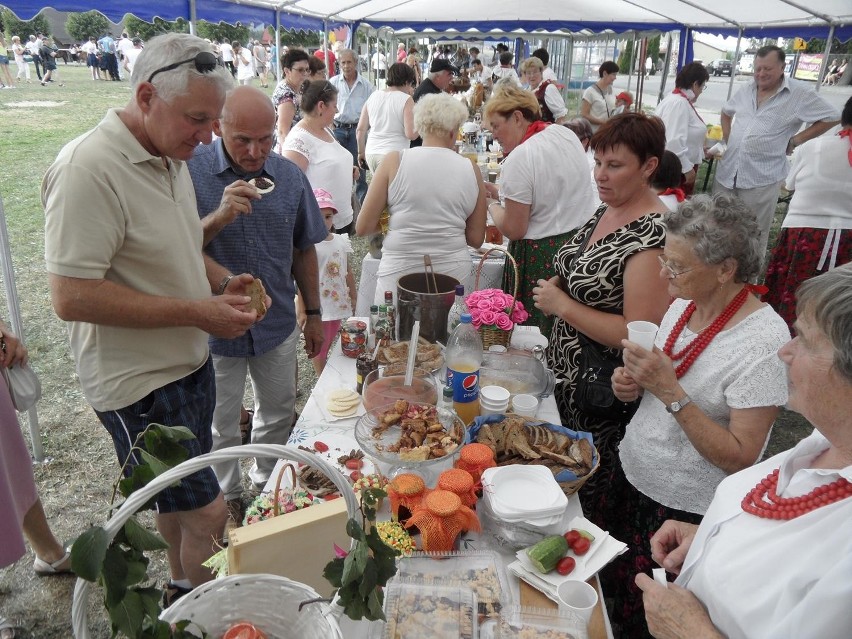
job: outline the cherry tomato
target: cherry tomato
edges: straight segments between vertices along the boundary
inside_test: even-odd
[[[352,469],[356,470],[362,468],[364,463],[362,459],[354,458],[350,458],[345,463],[345,467],[348,469]]]
[[[572,529],[565,533],[564,537],[571,547],[577,540],[581,538],[580,533],[576,529]]]
[[[591,543],[587,538],[581,537],[573,544],[571,544],[571,548],[576,555],[581,556],[587,553],[591,545]]]
[[[556,566],[556,571],[561,575],[567,575],[571,573],[574,569],[576,565],[576,562],[574,558],[570,556],[566,556],[559,560]]]
[[[330,447],[326,444],[320,441],[315,441],[313,445],[314,449],[318,452],[323,453],[328,451]]]
[[[356,470],[354,470],[349,476],[352,481],[356,481],[360,479],[362,475],[361,475],[360,471]]]
[[[252,624],[246,622],[243,622],[232,625],[227,631],[223,637],[223,639],[266,639],[266,634]]]

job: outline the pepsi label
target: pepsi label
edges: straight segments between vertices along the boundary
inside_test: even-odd
[[[474,401],[479,397],[479,371],[469,372],[455,371],[448,367],[447,370],[447,385],[451,387],[453,392],[453,402],[466,403]]]

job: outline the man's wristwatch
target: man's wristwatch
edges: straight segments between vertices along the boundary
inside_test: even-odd
[[[308,316],[321,316],[322,312],[321,309],[306,309],[304,313]]]
[[[682,410],[685,406],[692,402],[691,398],[687,395],[684,395],[681,399],[674,402],[665,406],[665,410],[671,414],[675,414]]]

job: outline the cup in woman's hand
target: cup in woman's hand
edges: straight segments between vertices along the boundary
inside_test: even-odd
[[[628,334],[628,340],[636,344],[649,351],[653,350],[655,340],[659,327],[654,323],[646,321],[632,321],[627,324]]]

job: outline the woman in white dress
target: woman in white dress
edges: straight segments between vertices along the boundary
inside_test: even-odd
[[[694,107],[694,103],[701,94],[710,75],[700,62],[692,62],[682,68],[676,77],[674,90],[660,102],[654,113],[664,122],[666,130],[666,149],[675,153],[681,161],[683,178],[682,185],[685,195],[689,196],[693,192],[697,168],[704,157],[704,144],[707,132],[705,123]]]
[[[350,234],[353,219],[352,196],[353,185],[359,174],[358,168],[353,166],[351,153],[339,143],[330,131],[337,109],[338,90],[327,80],[304,83],[301,98],[302,119],[291,129],[283,143],[283,156],[292,161],[304,171],[313,188],[323,188],[330,192],[337,208],[334,218],[335,233]]]
[[[473,268],[468,246],[478,248],[484,241],[486,221],[486,200],[482,177],[478,167],[469,160],[455,152],[455,141],[459,127],[467,118],[467,109],[449,94],[443,93],[423,96],[414,107],[414,127],[423,139],[423,146],[388,153],[376,171],[361,209],[356,225],[357,235],[377,234],[381,214],[387,207],[390,213],[389,231],[384,241],[376,289],[376,303],[383,302],[384,291],[396,291],[399,277],[412,273],[423,273],[423,254],[430,254],[435,272],[451,276],[472,290]]]

